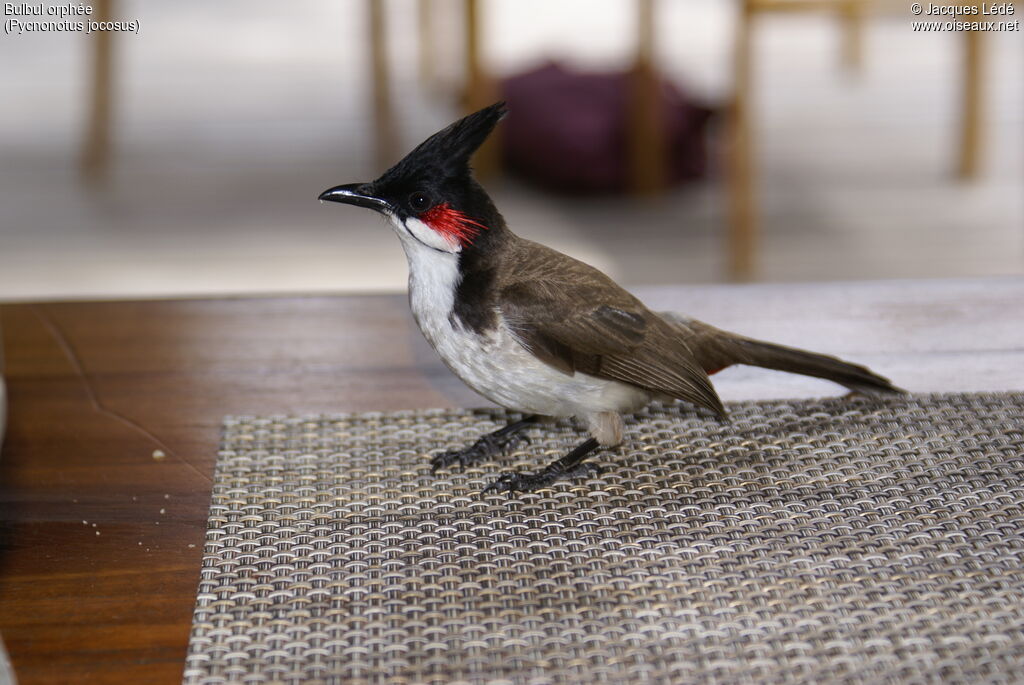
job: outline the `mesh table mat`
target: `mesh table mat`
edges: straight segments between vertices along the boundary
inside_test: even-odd
[[[440,410],[309,417],[228,417],[216,470],[205,553],[185,673],[185,683],[387,683],[864,682],[1024,682],[1024,394],[955,394],[875,400],[860,399],[732,404],[730,425],[700,417],[681,405],[653,406],[629,423],[624,446],[597,454],[604,473],[530,493],[481,495],[481,489],[503,469],[534,470],[582,439],[567,423],[538,425],[505,458],[465,470],[430,475],[428,454],[463,445],[507,421],[501,410]]]

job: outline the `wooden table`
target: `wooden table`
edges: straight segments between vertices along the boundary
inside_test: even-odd
[[[221,417],[227,414],[309,413],[483,404],[444,368],[416,331],[401,295],[175,301],[11,304],[0,306],[10,403],[8,432],[0,460],[0,630],[21,683],[171,683],[180,681],[197,581]],[[973,281],[659,288],[637,291],[651,306],[687,312],[728,329],[842,355],[868,364],[912,391],[1024,389],[1024,279]],[[834,394],[841,389],[822,381],[739,367],[715,376],[725,400]]]

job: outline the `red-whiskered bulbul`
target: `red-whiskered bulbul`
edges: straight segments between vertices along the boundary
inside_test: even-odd
[[[482,438],[465,449],[433,456],[433,470],[458,462],[462,466],[497,454],[514,440],[517,432],[539,417],[575,417],[589,428],[590,437],[566,455],[534,473],[505,473],[485,490],[532,490],[591,466],[583,460],[599,446],[612,447],[622,442],[623,413],[635,412],[653,399],[678,398],[725,418],[725,410],[708,376],[733,364],[747,364],[824,378],[865,393],[901,393],[886,379],[861,366],[828,356],[750,339],[672,313],[656,313],[595,268],[511,232],[486,192],[472,176],[469,160],[507,111],[502,102],[461,119],[426,140],[375,181],[337,186],[323,192],[318,199],[370,208],[384,215],[400,239],[409,263],[409,297],[413,315],[423,334],[451,370],[479,394],[526,417]]]

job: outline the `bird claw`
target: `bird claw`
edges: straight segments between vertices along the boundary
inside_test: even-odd
[[[432,474],[441,469],[457,463],[463,468],[501,453],[506,447],[522,438],[516,435],[498,436],[487,434],[478,439],[474,444],[460,450],[451,450],[433,456],[430,461]]]
[[[497,479],[484,488],[483,494],[520,491],[527,492],[542,488],[564,478],[569,479],[589,473],[600,474],[605,469],[596,463],[583,463],[565,471],[545,469],[535,473],[522,473],[510,472],[501,474]]]
[[[487,455],[483,453],[478,447],[478,442],[461,450],[451,450],[433,456],[430,461],[432,473],[436,473],[439,469],[445,468],[453,464],[457,463],[464,468],[474,462],[484,459]]]
[[[512,492],[517,490],[524,491],[531,490],[541,485],[531,482],[540,474],[503,473],[501,476],[484,488],[483,495],[494,492],[499,493],[507,491]]]

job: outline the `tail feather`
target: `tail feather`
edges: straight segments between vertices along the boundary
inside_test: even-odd
[[[835,357],[746,338],[736,338],[731,341],[738,352],[736,363],[747,364],[826,379],[837,383],[857,392],[870,395],[891,394],[899,394],[905,392],[892,384],[889,379],[875,373],[864,366],[843,361]]]
[[[705,370],[710,373],[735,364],[750,365],[826,379],[837,383],[857,392],[870,395],[901,394],[905,391],[895,386],[886,378],[875,373],[863,366],[844,361],[835,357],[740,336],[673,312],[661,312],[662,317],[676,328],[683,335],[683,340]]]

